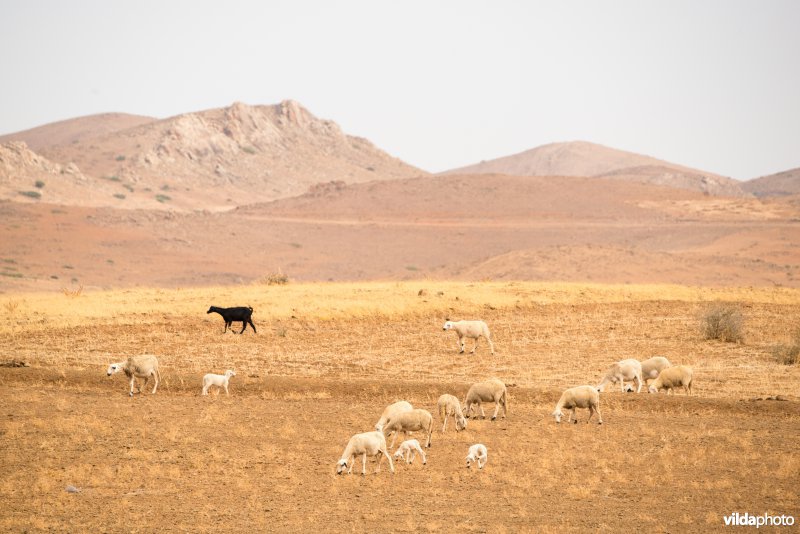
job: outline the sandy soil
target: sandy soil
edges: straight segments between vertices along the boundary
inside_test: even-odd
[[[699,531],[722,530],[723,516],[736,512],[798,515],[800,463],[795,436],[800,426],[799,367],[778,365],[771,356],[776,343],[787,341],[800,308],[795,290],[715,291],[561,286],[438,284],[429,281],[425,286],[402,284],[154,291],[130,290],[68,297],[55,294],[4,298],[0,344],[31,367],[0,368],[1,500],[0,526],[3,530],[192,531],[252,529],[290,531],[467,531],[471,532],[597,530]],[[509,384],[509,415],[497,421],[471,420],[466,432],[442,434],[437,420],[427,465],[396,465],[393,476],[384,461],[379,474],[369,461],[366,475],[336,476],[334,466],[351,434],[371,429],[385,405],[402,398],[434,413],[437,396],[448,391],[462,398],[470,383],[495,375]],[[695,368],[694,397],[605,392],[602,397],[603,426],[581,423],[557,425],[549,415],[563,388],[596,381],[610,362],[626,357],[647,357],[656,354]],[[128,397],[124,378],[104,376],[109,361],[137,352],[155,352],[162,361],[163,380],[157,394]],[[702,314],[720,298],[735,302],[746,318],[742,345],[703,340],[699,330]],[[457,355],[455,336],[440,329],[447,311],[462,318],[480,315],[491,324],[497,352],[493,358],[482,343],[474,355]],[[200,306],[214,297],[240,303],[249,295],[259,333],[222,334],[222,321]],[[201,375],[235,366],[230,395],[199,396]],[[465,468],[466,449],[476,441],[488,445],[490,461],[483,471]],[[71,484],[81,493],[64,491]]]

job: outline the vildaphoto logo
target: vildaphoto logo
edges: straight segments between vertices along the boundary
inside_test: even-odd
[[[791,526],[795,524],[795,518],[790,515],[777,515],[771,516],[765,513],[761,515],[754,515],[747,513],[742,514],[735,512],[730,515],[722,517],[726,526],[754,526],[758,528],[762,526]]]

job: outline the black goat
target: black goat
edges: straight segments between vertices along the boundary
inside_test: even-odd
[[[251,317],[253,311],[253,307],[242,307],[222,308],[214,306],[211,306],[207,312],[208,313],[216,312],[221,315],[225,322],[225,327],[224,334],[229,327],[233,321],[241,321],[243,326],[239,334],[243,333],[249,323],[255,334],[257,332]]]

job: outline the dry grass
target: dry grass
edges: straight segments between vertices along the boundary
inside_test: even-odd
[[[286,530],[509,531],[618,530],[634,520],[641,530],[716,530],[731,511],[794,513],[800,503],[796,482],[800,474],[795,438],[800,419],[800,368],[775,362],[773,342],[792,330],[800,309],[800,291],[781,289],[710,289],[667,286],[604,286],[510,283],[457,284],[425,281],[410,283],[259,285],[228,288],[87,292],[70,299],[59,293],[0,296],[0,341],[7,355],[33,364],[28,368],[0,369],[0,462],[5,468],[0,481],[0,530],[147,530]],[[385,464],[379,475],[338,477],[333,468],[349,436],[371,428],[384,405],[402,397],[433,412],[440,393],[464,394],[471,381],[497,375],[510,384],[510,417],[495,423],[473,419],[464,433],[435,433],[427,467],[400,465],[392,477]],[[695,368],[695,397],[606,393],[601,401],[605,425],[556,425],[549,414],[564,387],[596,382],[609,363],[627,357],[645,358],[658,353]],[[164,379],[157,395],[127,398],[125,380],[105,377],[104,368],[113,358],[143,352],[159,354]],[[746,312],[745,345],[703,340],[696,323],[711,302],[736,302]],[[457,355],[455,336],[440,329],[445,317],[486,319],[492,329],[498,355],[492,358],[483,342],[475,355]],[[252,305],[259,334],[224,334],[220,317],[205,315],[209,305]],[[230,395],[200,396],[202,373],[237,368]],[[480,441],[489,447],[489,465],[481,472],[462,468],[468,445]],[[747,400],[777,394],[791,398],[789,402]],[[77,495],[63,491],[70,484],[82,489]]]

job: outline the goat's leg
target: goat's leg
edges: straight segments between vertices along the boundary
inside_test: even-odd
[[[253,322],[252,321],[249,317],[248,322],[255,333],[257,333],[256,327],[255,327]]]
[[[222,333],[226,333],[228,329],[228,328],[231,324],[231,322],[226,319],[225,320],[225,325],[224,332]]]

